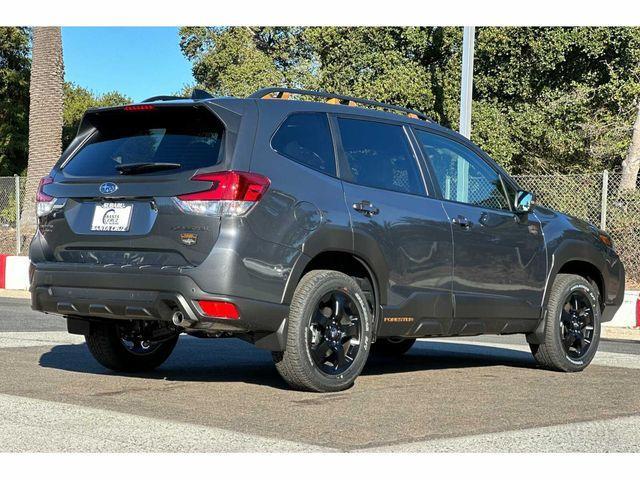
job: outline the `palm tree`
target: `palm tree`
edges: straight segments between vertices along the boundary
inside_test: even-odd
[[[40,177],[47,175],[61,154],[62,144],[63,106],[64,93],[63,89],[64,73],[60,27],[34,27],[30,86],[29,135],[29,148],[26,185],[22,213],[22,227],[23,241],[29,242],[35,231],[35,196]]]

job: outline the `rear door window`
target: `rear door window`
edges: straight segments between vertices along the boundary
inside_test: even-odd
[[[295,113],[289,116],[279,128],[273,137],[271,143],[272,148],[280,154],[320,172],[330,175],[336,176],[336,168],[332,139],[326,114],[317,112]]]
[[[356,119],[339,117],[338,122],[342,144],[348,166],[348,171],[345,176],[346,180],[364,186],[411,194],[426,194],[420,171],[406,135],[402,126],[377,122]]]
[[[146,163],[179,163],[179,168],[154,172],[153,175],[168,174],[212,166],[220,162],[223,127],[214,115],[208,112],[194,109],[167,108],[150,111],[110,111],[99,113],[90,118],[97,130],[89,140],[69,161],[63,168],[64,173],[76,176],[115,176],[120,174],[118,167],[129,164]]]

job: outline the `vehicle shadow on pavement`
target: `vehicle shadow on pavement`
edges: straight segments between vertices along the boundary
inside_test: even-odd
[[[149,373],[116,374],[99,365],[90,354],[85,344],[56,346],[41,356],[39,363],[41,367],[91,374],[126,376],[136,378],[159,379],[175,381],[212,382],[241,382],[286,389],[287,385],[278,375],[272,362],[270,353],[237,339],[203,340],[191,337],[182,337],[170,358],[158,369]],[[370,358],[361,375],[378,375],[416,371],[480,367],[502,365],[517,368],[536,368],[531,353],[504,348],[434,341],[418,342],[405,356],[392,358],[378,357]]]
[[[399,373],[415,371],[481,367],[502,365],[517,368],[537,368],[534,358],[529,352],[491,346],[467,344],[431,340],[429,341],[419,341],[404,355],[400,357],[374,357],[370,358],[362,374],[367,375],[376,375],[390,373]]]

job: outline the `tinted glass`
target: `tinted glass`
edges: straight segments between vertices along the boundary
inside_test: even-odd
[[[517,191],[503,178],[503,185],[505,189],[507,197],[511,206],[515,208],[515,202],[517,194]]]
[[[148,112],[108,112],[100,115],[93,120],[97,130],[81,150],[76,153],[64,168],[65,173],[77,176],[112,176],[119,175],[118,166],[134,163],[148,162],[155,163],[179,163],[181,168],[142,174],[155,175],[170,174],[185,170],[193,170],[214,165],[220,161],[220,150],[223,131],[223,127],[211,113],[193,110],[167,109]]]
[[[326,115],[322,113],[296,113],[288,117],[275,134],[271,143],[274,150],[281,154],[318,171],[335,176],[336,172],[334,152],[328,121]]]
[[[447,139],[441,136],[417,130],[416,135],[433,167],[438,184],[445,199],[456,201],[489,208],[511,210],[499,174],[494,170],[481,158],[470,150],[458,143]]]
[[[424,194],[424,187],[418,167],[402,126],[353,119],[339,118],[338,120],[342,142],[348,164],[350,177],[346,179],[361,185],[412,194]]]

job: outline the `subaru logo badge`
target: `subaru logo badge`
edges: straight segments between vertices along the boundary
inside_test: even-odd
[[[100,193],[107,195],[112,194],[118,189],[118,187],[115,183],[111,182],[106,182],[102,184],[101,184],[99,188]]]

